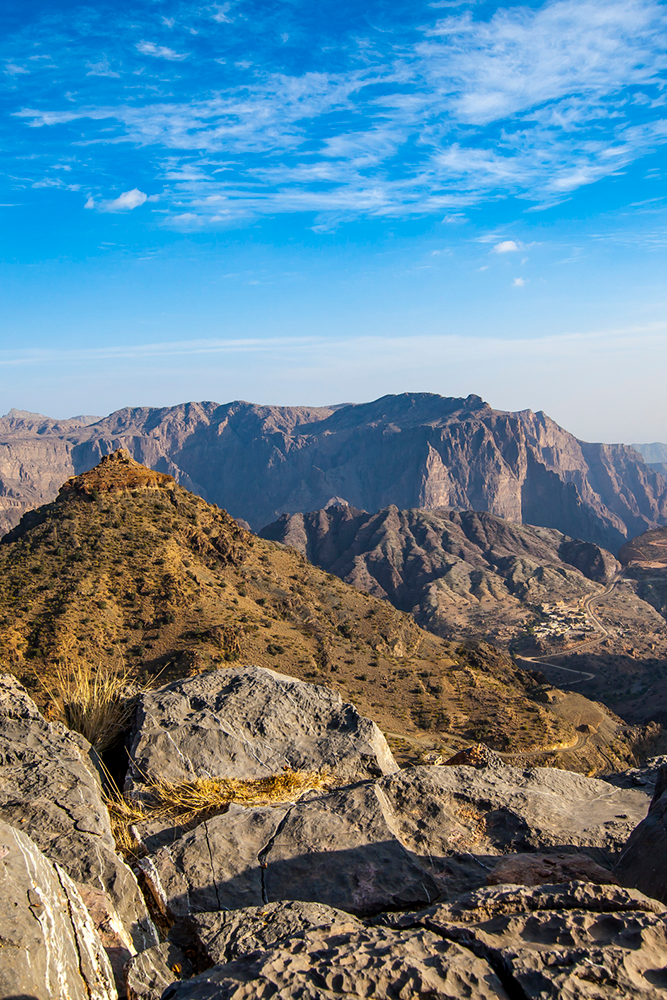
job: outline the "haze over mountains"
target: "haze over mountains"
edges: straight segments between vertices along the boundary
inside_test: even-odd
[[[13,410],[0,421],[0,527],[13,527],[23,511],[53,499],[62,480],[93,467],[102,456],[124,446],[136,460],[173,476],[181,484],[259,529],[284,513],[315,510],[337,497],[357,508],[376,512],[391,503],[401,508],[483,510],[512,522],[547,526],[615,551],[626,539],[667,522],[667,481],[630,446],[582,443],[543,413],[495,411],[477,395],[458,400],[427,393],[405,393],[364,404],[335,407],[274,407],[245,403],[188,403],[168,408],[125,408],[91,424],[87,416],[62,422]]]

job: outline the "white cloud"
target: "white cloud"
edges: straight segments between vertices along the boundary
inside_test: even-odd
[[[519,251],[520,247],[514,240],[506,240],[498,243],[493,247],[493,252],[500,254]]]
[[[527,280],[522,277],[518,277],[513,280],[513,287],[524,287],[527,282]]]
[[[141,41],[135,45],[137,50],[143,54],[165,59],[171,61],[181,61],[187,58],[190,53],[179,53],[168,47],[157,45],[151,42]]]
[[[233,19],[227,15],[232,6],[232,2],[227,2],[223,4],[213,4],[213,8],[215,9],[215,13],[211,15],[212,19],[213,20],[220,23],[231,23]]]
[[[183,215],[193,210],[203,222],[219,215],[210,198],[217,194],[238,217],[281,212],[316,212],[319,229],[353,215],[393,216],[447,212],[445,222],[465,221],[464,211],[487,200],[515,195],[539,209],[559,204],[579,188],[617,174],[640,157],[667,143],[667,118],[649,110],[661,96],[657,86],[667,71],[667,5],[651,0],[551,0],[546,4],[500,7],[489,20],[443,9],[435,28],[423,32],[421,43],[385,50],[362,38],[347,67],[335,72],[267,73],[251,48],[236,65],[254,69],[245,81],[204,98],[196,84],[189,99],[140,99],[133,93],[118,105],[22,111],[32,128],[88,120],[76,144],[125,142],[155,149],[160,182],[165,184],[164,202]],[[190,55],[143,40],[135,47],[145,55],[178,63]],[[199,15],[222,22],[231,20],[231,3],[199,7]],[[106,75],[104,61],[90,63],[91,73]],[[505,239],[503,252],[525,248]],[[630,121],[627,110],[651,120]]]
[[[83,207],[87,209],[96,209],[102,212],[111,213],[129,211],[141,206],[148,200],[148,196],[143,192],[136,188],[122,193],[116,199],[104,201],[96,203],[90,195]],[[150,200],[155,200],[152,195]]]
[[[119,78],[120,74],[111,68],[108,58],[106,56],[96,62],[88,62],[86,64],[89,68],[87,76],[91,76],[112,77]]]
[[[29,70],[16,64],[12,63],[6,63],[4,71],[6,75],[12,75],[29,74]]]

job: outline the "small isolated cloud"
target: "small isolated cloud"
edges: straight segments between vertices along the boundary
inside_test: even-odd
[[[172,217],[166,221],[178,227],[192,227],[190,226],[201,224],[202,221],[198,215],[194,213],[182,213]]]
[[[117,78],[121,75],[112,69],[107,57],[104,57],[96,62],[87,62],[88,69],[87,76],[113,77]]]
[[[219,4],[214,4],[213,6],[216,12],[211,15],[213,20],[219,23],[228,22],[232,22],[233,19],[227,15],[232,6],[232,2],[228,2],[221,5]]]
[[[457,224],[465,224],[468,220],[464,214],[460,213],[451,214],[445,215],[442,221],[443,223],[456,225]]]
[[[524,287],[526,283],[526,279],[525,279],[521,277],[518,277],[513,280],[513,287]]]
[[[142,41],[136,44],[137,50],[143,54],[174,61],[183,61],[190,53],[178,53],[172,49],[165,46],[159,46],[151,42]]]
[[[148,196],[143,192],[136,188],[122,193],[118,198],[107,201],[102,201],[96,204],[92,196],[89,196],[84,206],[85,209],[96,209],[102,212],[116,212],[129,211],[141,206],[148,200]]]
[[[122,193],[118,198],[106,203],[106,211],[112,211],[131,210],[144,204],[147,200],[147,195],[136,188]]]
[[[514,240],[506,240],[498,243],[493,247],[493,252],[500,254],[519,251],[520,247]]]
[[[9,75],[29,74],[30,71],[18,65],[11,63],[5,65],[4,72]]]

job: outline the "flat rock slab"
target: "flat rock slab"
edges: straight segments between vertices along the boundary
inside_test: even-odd
[[[181,920],[199,911],[211,911],[261,905],[268,902],[290,900],[317,902],[357,914],[373,913],[389,908],[419,906],[439,898],[439,890],[428,871],[403,845],[395,834],[391,809],[379,785],[369,782],[308,799],[289,807],[247,809],[238,806],[197,826],[194,830],[139,863],[158,904],[170,920]]]
[[[23,688],[13,676],[0,674],[0,819],[26,832],[49,859],[61,865],[77,885],[94,915],[104,941],[119,972],[131,954],[157,943],[157,936],[133,873],[117,855],[99,778],[91,759],[92,749],[83,737],[60,724],[46,722]]]
[[[397,765],[379,728],[333,691],[262,668],[249,667],[219,670],[176,682],[143,695],[139,704],[130,754],[132,761],[127,788],[137,795],[145,778],[157,777],[176,782],[199,776],[253,779],[275,774],[284,769],[305,770],[331,769],[346,783],[396,772]]]
[[[73,882],[60,866],[49,861],[28,836],[0,820],[0,996],[9,1000],[114,1000],[117,996],[110,963],[91,919]]]
[[[396,928],[424,927],[450,941],[460,941],[499,970],[508,994],[528,1000],[548,1000],[596,998],[663,1000],[667,995],[667,912],[663,906],[634,890],[578,882],[540,887],[499,886],[478,890],[451,904],[439,905],[421,913],[384,918],[384,922]]]
[[[487,876],[486,881],[488,885],[512,884],[529,885],[537,885],[580,881],[598,884],[621,884],[611,871],[600,866],[587,855],[581,854],[532,854],[512,855],[501,859]]]
[[[646,816],[650,800],[642,788],[618,789],[604,781],[557,769],[504,767],[479,770],[472,766],[420,766],[406,769],[377,782],[391,804],[399,837],[415,854],[436,857],[462,851],[489,855],[564,846],[596,848],[608,851],[619,851],[635,826]]]
[[[400,932],[384,927],[366,927],[355,922],[336,922],[310,929],[278,942],[275,947],[253,952],[225,965],[219,965],[188,981],[174,984],[164,992],[162,1000],[268,1000],[271,996],[284,1000],[333,1000],[339,998],[371,997],[375,1000],[395,1000],[422,997],[431,1000],[455,1000],[462,997],[478,1000],[510,1000],[491,965],[467,948],[420,927]]]
[[[200,962],[207,966],[223,964],[254,951],[274,948],[280,941],[313,928],[333,923],[341,923],[362,928],[363,924],[348,914],[319,903],[295,901],[269,903],[258,907],[251,907],[240,910],[194,914],[189,927],[191,938],[188,944],[196,949]]]

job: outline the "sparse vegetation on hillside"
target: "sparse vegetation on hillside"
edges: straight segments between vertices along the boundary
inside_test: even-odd
[[[536,698],[541,684],[491,647],[458,645],[421,630],[409,616],[308,564],[298,552],[249,534],[230,515],[178,486],[170,477],[143,469],[121,451],[63,488],[57,501],[30,513],[0,544],[0,660],[29,686],[42,706],[65,715],[63,702],[48,706],[41,686],[57,687],[59,664],[66,663],[71,673],[95,663],[100,677],[114,673],[122,656],[128,682],[147,686],[159,675],[159,684],[240,660],[333,687],[378,722],[401,760],[415,760],[428,747],[454,749],[479,738],[500,751],[527,751],[572,743],[573,728]]]

